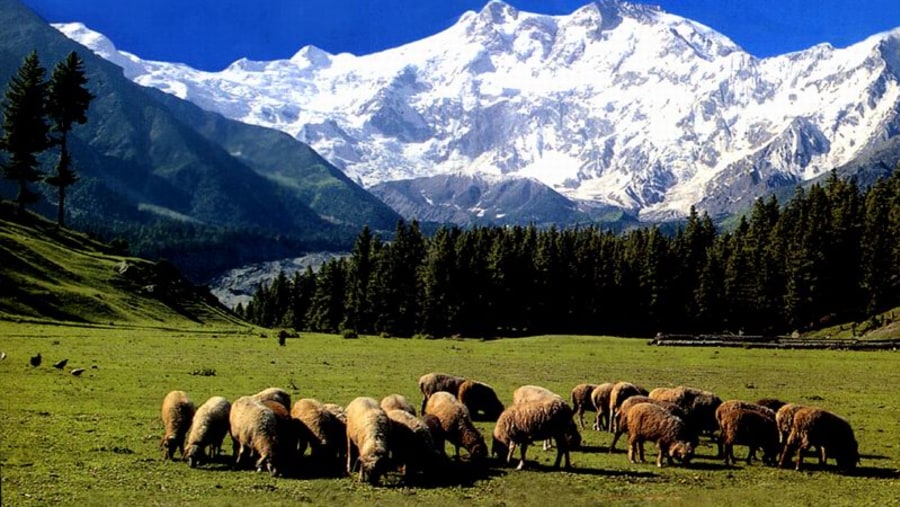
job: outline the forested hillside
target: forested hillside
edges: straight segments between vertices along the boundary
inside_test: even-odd
[[[900,173],[864,189],[835,175],[823,184],[800,189],[782,206],[775,197],[758,201],[730,232],[718,232],[709,216],[692,213],[684,226],[671,236],[654,227],[617,234],[593,228],[539,230],[535,227],[441,229],[431,238],[424,237],[416,223],[398,225],[395,242],[385,243],[366,229],[358,237],[352,256],[331,261],[320,270],[281,278],[261,289],[248,307],[237,309],[252,321],[267,326],[290,326],[300,329],[409,336],[414,334],[480,336],[551,333],[574,333],[636,336],[667,332],[790,333],[842,322],[861,322],[858,332],[864,331],[866,317],[900,304]]]

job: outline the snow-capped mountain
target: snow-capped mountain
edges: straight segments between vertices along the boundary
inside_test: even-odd
[[[900,28],[874,36],[842,50],[823,43],[802,52],[757,59],[711,28],[650,6],[602,0],[560,17],[528,13],[494,0],[478,12],[468,12],[446,31],[406,45],[370,55],[332,54],[308,45],[288,60],[265,62],[239,60],[220,72],[204,72],[180,64],[146,61],[115,49],[109,40],[79,24],[56,25],[62,32],[123,67],[127,76],[142,85],[156,87],[233,119],[283,130],[302,140],[366,187],[397,180],[453,175],[477,176],[480,181],[531,177],[577,203],[618,206],[650,219],[682,215],[694,204],[715,213],[730,210],[772,186],[806,180],[853,160],[861,151],[900,133]]]

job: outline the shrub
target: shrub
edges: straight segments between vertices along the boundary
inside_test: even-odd
[[[359,337],[357,331],[348,328],[344,328],[341,332],[341,335],[346,339],[355,339]]]

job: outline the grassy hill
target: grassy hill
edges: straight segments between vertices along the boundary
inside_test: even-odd
[[[167,262],[154,262],[118,254],[109,245],[96,241],[81,233],[57,229],[55,225],[36,215],[30,214],[16,218],[8,206],[0,206],[0,320],[53,321],[71,323],[177,327],[203,325],[244,325],[204,289],[195,287],[183,279],[177,269]]]

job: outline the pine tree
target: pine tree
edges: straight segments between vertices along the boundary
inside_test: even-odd
[[[57,225],[64,228],[66,189],[78,181],[78,177],[72,166],[70,153],[68,147],[68,135],[74,124],[84,124],[87,120],[86,113],[93,96],[86,87],[87,81],[82,60],[74,50],[55,67],[48,85],[47,113],[52,123],[52,130],[60,136],[54,140],[60,147],[60,154],[55,174],[44,180],[58,189]]]
[[[27,56],[8,86],[2,106],[4,117],[0,139],[0,148],[10,154],[9,158],[2,166],[4,178],[17,181],[19,190],[15,200],[21,213],[26,206],[39,200],[40,194],[29,189],[29,184],[39,181],[43,175],[38,168],[37,155],[50,147],[49,127],[46,121],[46,108],[47,86],[45,79],[46,71],[41,65],[36,51]]]
[[[377,242],[368,226],[365,226],[357,237],[349,262],[345,315],[346,319],[342,325],[343,329],[349,329],[359,333],[368,333],[372,332],[371,319],[371,310],[369,285],[373,269],[373,255],[374,243]]]

